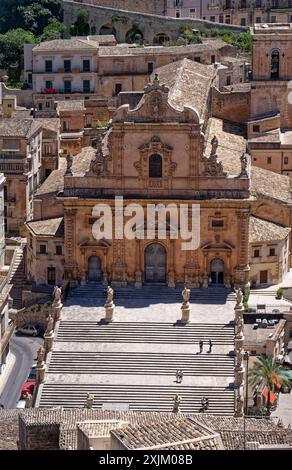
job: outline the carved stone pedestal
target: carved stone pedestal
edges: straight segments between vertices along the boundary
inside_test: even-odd
[[[46,355],[52,350],[54,337],[54,332],[52,331],[48,332],[50,333],[45,333],[44,336],[44,346],[46,354]]]
[[[86,272],[82,272],[81,275],[81,286],[87,285],[86,284]]]
[[[36,372],[36,382],[39,384],[43,382],[45,374],[46,366],[45,362],[42,362],[44,363],[38,366],[37,365]]]
[[[63,305],[62,303],[57,304],[59,305],[53,303],[52,306],[52,312],[55,323],[60,319],[61,313],[61,312]]]
[[[106,323],[114,322],[113,321],[113,315],[115,306],[113,302],[109,302],[111,303],[107,303],[104,305],[105,311],[105,319]]]
[[[189,323],[190,321],[190,306],[189,302],[184,302],[181,307],[182,315],[181,319],[181,323]]]

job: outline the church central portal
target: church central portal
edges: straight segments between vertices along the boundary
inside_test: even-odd
[[[145,250],[145,282],[166,282],[166,251],[162,244],[154,243],[147,246]]]

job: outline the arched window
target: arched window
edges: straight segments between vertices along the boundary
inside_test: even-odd
[[[279,65],[280,67],[279,58],[279,51],[277,50],[273,50],[271,56],[271,77],[272,79],[276,79],[279,78]]]
[[[149,159],[149,177],[152,178],[161,178],[162,176],[162,159],[160,155],[156,154],[152,155],[151,155]]]

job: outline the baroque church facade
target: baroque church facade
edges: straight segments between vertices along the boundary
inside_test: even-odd
[[[171,66],[162,73],[163,83],[156,75],[145,89],[141,99],[135,106],[123,105],[116,110],[109,128],[93,147],[84,148],[79,154],[68,158],[62,175],[63,189],[55,192],[47,186],[36,202],[40,204],[39,217],[27,224],[32,246],[33,239],[50,236],[51,240],[63,238],[63,256],[56,268],[55,283],[70,281],[71,285],[84,284],[89,281],[100,282],[117,286],[134,285],[139,288],[145,282],[162,282],[172,287],[186,283],[193,287],[207,287],[211,284],[221,284],[227,286],[247,286],[249,278],[249,220],[251,208],[250,183],[250,157],[246,154],[238,155],[241,171],[233,175],[227,172],[217,155],[219,142],[215,135],[208,136],[211,148],[206,155],[206,147],[209,101],[215,73],[202,65],[205,76],[198,77],[200,65],[184,59],[180,65],[180,73],[171,75]],[[200,206],[200,238],[197,248],[189,250],[182,250],[181,231],[177,239],[172,238],[171,223],[166,217],[166,237],[160,240],[157,224],[152,227],[152,237],[146,236],[147,204],[182,205],[191,216],[193,204]],[[115,196],[123,196],[124,205],[138,204],[144,208],[145,220],[139,228],[140,238],[129,239],[117,237],[114,229],[112,238],[107,237],[97,240],[92,235],[96,219],[94,211],[95,204],[106,204],[112,208],[114,228],[116,216]],[[45,263],[39,263],[28,255],[28,270],[33,281],[37,283]],[[196,91],[190,92],[191,84],[198,80]],[[50,177],[54,186],[54,171]],[[125,216],[125,222],[132,218]],[[49,223],[52,230],[47,229]]]

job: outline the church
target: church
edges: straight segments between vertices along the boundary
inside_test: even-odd
[[[185,59],[158,69],[142,93],[129,98],[129,104],[122,104],[115,112],[107,130],[95,139],[92,146],[83,148],[77,155],[62,158],[62,169],[53,171],[37,192],[34,201],[34,220],[27,222],[28,242],[27,267],[28,276],[32,283],[61,284],[70,281],[71,287],[93,281],[118,287],[132,285],[139,287],[145,283],[163,283],[171,287],[186,284],[191,287],[206,287],[220,285],[228,287],[247,286],[249,282],[250,268],[249,240],[250,234],[249,222],[255,197],[251,190],[250,156],[245,153],[246,143],[244,138],[237,136],[233,144],[229,146],[221,140],[221,135],[229,135],[225,124],[211,117],[212,86],[216,83],[216,68]],[[182,250],[182,237],[172,238],[171,220],[166,217],[165,238],[159,237],[157,223],[153,227],[151,239],[146,236],[146,214],[148,204],[183,205],[190,212],[194,204],[200,207],[200,233],[198,246],[190,250]],[[93,227],[98,218],[93,210],[98,203],[111,207],[115,226],[115,196],[123,197],[125,205],[134,204],[141,206],[145,214],[145,227],[138,227],[145,235],[131,239],[117,236],[114,229],[111,237],[93,238]]]

